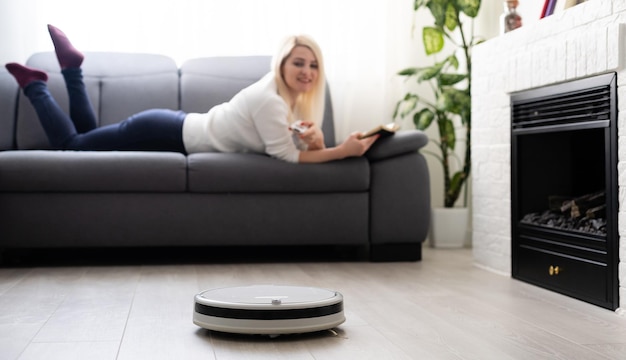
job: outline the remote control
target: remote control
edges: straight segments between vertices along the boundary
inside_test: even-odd
[[[302,124],[302,120],[299,120],[295,122],[290,126],[290,129],[296,133],[301,134],[305,132],[308,128],[309,127]]]

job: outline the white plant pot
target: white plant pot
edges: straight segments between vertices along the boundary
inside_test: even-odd
[[[436,248],[462,248],[465,243],[469,218],[469,208],[436,208],[432,210],[431,223],[431,231],[430,235],[431,245]]]

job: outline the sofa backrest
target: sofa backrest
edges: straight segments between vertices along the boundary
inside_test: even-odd
[[[86,88],[100,126],[118,122],[137,112],[153,108],[162,108],[177,109],[179,102],[179,87],[178,68],[173,59],[162,55],[106,52],[86,52],[82,68]],[[21,93],[18,106],[16,139],[18,149],[49,149],[48,141],[35,113],[27,99]],[[33,54],[27,61],[28,66],[45,70],[49,76],[48,84],[50,91],[61,107],[68,113],[68,96],[56,57],[53,52]]]
[[[19,89],[17,83],[9,73],[3,68],[0,71],[0,151],[14,149],[15,144],[14,141],[16,114],[16,102],[18,97]]]
[[[271,56],[238,56],[236,57],[209,57],[192,59],[183,63],[180,68],[181,96],[181,110],[188,112],[206,112],[212,107],[228,101],[239,91],[259,80],[270,71]],[[333,115],[330,93],[327,87],[325,113],[322,128],[327,146],[335,146],[335,139]]]

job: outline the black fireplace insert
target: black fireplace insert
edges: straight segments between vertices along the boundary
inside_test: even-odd
[[[511,94],[511,110],[512,262],[512,277],[610,309],[616,309],[618,305],[618,260],[619,238],[617,228],[618,195],[617,178],[617,113],[616,74],[611,73]]]

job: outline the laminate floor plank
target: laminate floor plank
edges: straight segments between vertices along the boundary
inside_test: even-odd
[[[478,272],[473,275],[468,273],[467,282],[454,286],[458,295],[463,295],[516,317],[520,320],[532,322],[533,326],[567,339],[575,343],[586,344],[622,343],[626,338],[626,318],[620,317],[613,312],[536,286],[501,276],[493,276],[487,277]]]
[[[429,302],[421,301],[419,305],[433,314],[437,314],[438,318],[434,323],[446,322],[462,333],[466,334],[465,337],[473,337],[476,343],[484,343],[482,347],[489,349],[488,353],[479,354],[466,358],[487,359],[501,359],[508,355],[516,359],[566,359],[570,360],[583,359],[602,359],[601,355],[579,343],[573,342],[549,331],[542,329],[520,317],[496,309],[481,301],[461,296],[463,297],[433,299]],[[451,341],[453,345],[459,341]]]
[[[309,344],[308,346],[315,359],[361,359],[374,360],[383,359],[406,360],[416,359],[418,354],[411,354],[407,353],[383,336],[379,330],[371,326],[353,326],[346,324],[338,334],[341,336],[321,338],[319,342]]]
[[[211,339],[215,352],[216,359],[227,360],[239,359],[262,360],[315,360],[305,344],[311,341],[315,341],[321,336],[326,336],[318,333],[311,335],[290,335],[273,338],[263,335],[236,335],[203,331],[203,335]]]
[[[588,345],[589,348],[594,350],[607,358],[612,359],[621,359],[625,357],[626,351],[626,342],[622,343],[608,343],[597,345]]]
[[[119,348],[119,342],[71,342],[67,343],[57,342],[52,343],[32,343],[19,358],[19,360],[87,360],[106,360],[115,359],[117,353]]]
[[[626,341],[626,319],[617,317],[623,321],[616,321],[616,314],[611,311],[590,305],[575,299],[553,293],[553,292],[513,280],[517,283],[514,292],[497,294],[497,288],[490,294],[474,292],[469,293],[475,299],[481,299],[485,302],[489,301],[492,306],[511,314],[520,320],[531,322],[533,326],[580,344],[593,344],[618,343]],[[515,297],[515,303],[510,303],[502,298],[511,297],[512,293]],[[559,299],[553,302],[548,299]],[[508,304],[502,306],[503,301]]]
[[[22,324],[18,323],[12,324],[0,324],[0,358],[5,359],[17,359],[31,343],[32,340],[43,325],[43,323]]]
[[[63,303],[71,289],[84,276],[85,268],[35,268],[33,269],[0,269],[4,283],[12,285],[6,287],[4,292],[0,293],[0,353],[8,359],[18,358]],[[16,275],[13,281],[8,274]]]
[[[197,268],[192,265],[146,266],[142,268],[132,304],[118,358],[131,360],[140,359],[215,359],[212,346],[209,339],[199,334],[199,328],[192,323],[193,307],[193,296],[198,293]]]
[[[29,274],[33,270],[29,269],[15,268],[17,269],[0,269],[0,295],[1,295],[10,289],[18,283]]]
[[[135,292],[139,275],[139,267],[94,267],[86,270],[80,280],[75,282],[68,290],[62,303],[42,328],[33,341],[38,342],[59,342],[63,343],[74,342],[121,342],[125,326]]]

